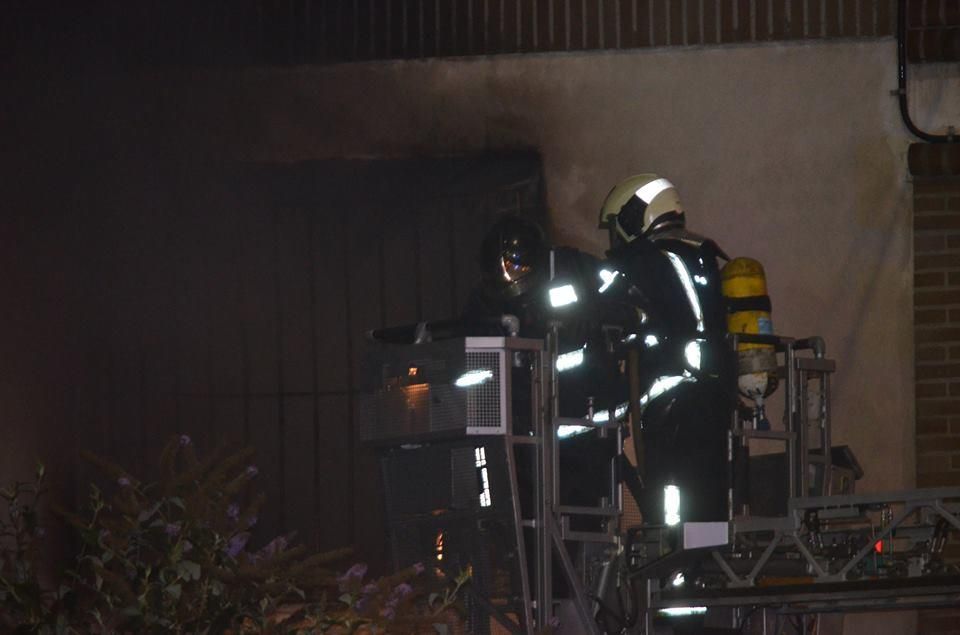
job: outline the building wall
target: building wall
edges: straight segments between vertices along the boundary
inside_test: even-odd
[[[653,170],[675,181],[684,198],[691,228],[717,239],[730,254],[756,256],[767,266],[776,328],[783,334],[822,335],[838,364],[834,395],[835,441],[852,445],[867,473],[861,491],[897,489],[914,485],[913,282],[911,191],[906,165],[907,137],[890,90],[896,87],[895,43],[885,39],[809,43],[359,64],[284,70],[156,72],[134,76],[95,76],[59,81],[41,78],[9,84],[2,106],[14,117],[3,155],[5,165],[31,158],[42,164],[58,153],[71,165],[85,165],[81,179],[58,167],[70,187],[52,196],[70,210],[96,211],[97,200],[78,201],[77,193],[118,183],[110,165],[132,158],[179,162],[192,171],[225,160],[288,162],[310,159],[455,155],[532,148],[542,156],[552,235],[559,241],[601,254],[605,237],[594,228],[600,203],[612,184],[632,173]],[[915,118],[933,131],[948,125],[956,106],[934,98],[960,85],[956,71],[945,70],[912,104]],[[24,439],[29,446],[42,450],[53,442],[41,435]],[[849,619],[865,632],[870,618]]]

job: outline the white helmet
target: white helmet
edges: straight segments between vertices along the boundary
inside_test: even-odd
[[[607,196],[601,209],[599,225],[601,229],[609,229],[611,233],[611,244],[628,243],[639,237],[660,229],[684,226],[684,212],[677,190],[671,182],[652,173],[644,173],[627,178],[614,187]]]

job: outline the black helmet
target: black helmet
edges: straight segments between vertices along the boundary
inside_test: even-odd
[[[486,235],[481,246],[480,261],[484,280],[509,296],[515,297],[526,292],[536,284],[544,271],[548,258],[549,248],[542,230],[537,224],[512,214],[501,216]]]

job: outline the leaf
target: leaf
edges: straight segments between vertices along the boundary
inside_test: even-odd
[[[170,497],[165,500],[174,505],[182,510],[185,509],[185,505],[183,501],[180,497]]]
[[[201,566],[197,563],[185,560],[178,563],[177,568],[180,575],[186,579],[199,580],[201,576]]]
[[[162,503],[156,503],[147,509],[143,510],[137,517],[137,522],[141,523],[157,513],[157,511]]]
[[[164,592],[172,597],[175,601],[179,601],[181,596],[182,588],[180,584],[171,584],[164,589]]]

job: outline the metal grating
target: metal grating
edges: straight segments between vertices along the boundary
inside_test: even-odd
[[[501,380],[501,361],[503,353],[495,351],[489,352],[467,351],[466,356],[466,370],[480,372],[488,371],[492,373],[492,378],[481,384],[469,388],[467,392],[467,414],[468,426],[476,428],[500,428],[503,424],[501,416],[502,401]]]

